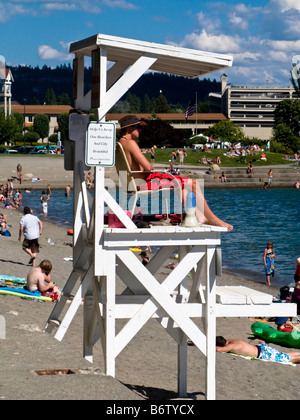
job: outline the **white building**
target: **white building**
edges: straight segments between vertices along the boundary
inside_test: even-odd
[[[279,102],[283,100],[296,98],[295,90],[291,87],[263,86],[254,87],[240,86],[235,86],[227,83],[228,78],[226,74],[221,75],[221,93],[209,93],[210,112],[221,112],[235,124],[242,128],[246,136],[251,137],[257,137],[266,140],[271,137],[274,124],[274,111]]]
[[[3,76],[1,72],[0,73],[0,98],[2,103],[2,97],[4,100],[4,110],[5,116],[10,115],[11,115],[11,104],[12,92],[11,87],[12,83],[14,80],[11,72],[9,68],[5,68],[3,72]]]

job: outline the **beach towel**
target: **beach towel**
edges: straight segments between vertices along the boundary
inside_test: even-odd
[[[1,286],[0,289],[0,295],[8,295],[15,296],[23,298],[27,298],[36,299],[44,301],[52,301],[51,297],[42,296],[40,292],[36,291],[35,292],[31,292],[27,290],[23,287],[11,287]]]
[[[24,278],[22,278],[14,276],[2,274],[0,274],[0,286],[3,285],[9,285],[13,284],[20,285],[25,285],[27,282],[28,281]]]
[[[228,352],[229,353],[225,353],[233,356],[237,356],[247,360],[257,360],[265,362],[269,362],[278,363],[285,365],[296,367],[296,364],[294,364],[290,362],[283,362],[268,360],[260,359],[255,357],[247,356],[240,355]]]

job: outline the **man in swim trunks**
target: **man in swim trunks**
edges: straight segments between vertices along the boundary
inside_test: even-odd
[[[257,358],[261,360],[277,362],[284,363],[300,363],[300,352],[284,353],[274,348],[269,346],[262,341],[257,345],[252,345],[241,340],[231,339],[227,340],[221,336],[216,336],[216,352],[227,352],[248,357],[253,357]]]
[[[143,180],[146,188],[155,188],[156,183],[162,186],[166,186],[167,183],[172,186],[172,178],[168,174],[156,172],[153,172],[153,166],[146,158],[141,151],[136,141],[139,137],[139,133],[141,129],[141,125],[146,125],[143,121],[139,120],[135,115],[129,115],[122,118],[119,122],[121,130],[121,136],[119,140],[124,150],[130,167],[132,171],[140,171],[140,174],[133,174],[135,178]],[[196,180],[178,176],[175,176],[182,186],[184,198],[190,190],[194,192],[196,197],[196,215],[199,222],[211,225],[226,227],[228,231],[232,230],[233,226],[226,223],[218,218],[210,209],[206,201]],[[144,188],[143,184],[140,188]]]
[[[20,222],[19,235],[18,239],[20,242],[23,234],[24,238],[22,245],[23,250],[30,255],[29,265],[35,266],[35,262],[37,254],[39,251],[39,244],[38,239],[42,233],[42,228],[43,226],[41,221],[35,216],[31,214],[31,209],[25,205],[24,210],[24,215],[21,219]]]

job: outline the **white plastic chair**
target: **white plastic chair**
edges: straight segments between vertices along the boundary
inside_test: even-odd
[[[166,212],[167,220],[169,217],[168,192],[172,191],[176,191],[179,197],[181,211],[180,212],[182,222],[182,189],[180,184],[178,180],[172,175],[172,186],[151,190],[145,189],[140,189],[140,185],[144,182],[142,179],[136,178],[132,175],[140,173],[146,173],[143,171],[132,171],[130,167],[124,150],[120,142],[117,142],[116,147],[116,152],[115,163],[117,172],[119,176],[120,185],[124,193],[130,195],[134,196],[133,202],[131,210],[131,216],[133,217],[137,204],[138,199],[142,196],[153,194],[158,194],[156,193],[163,191],[165,198]],[[123,200],[122,206],[123,208],[125,196]]]

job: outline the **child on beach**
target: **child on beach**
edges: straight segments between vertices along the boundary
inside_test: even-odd
[[[266,284],[270,286],[271,285],[270,280],[270,276],[274,277],[275,268],[274,267],[274,261],[276,256],[275,253],[273,246],[273,242],[268,240],[266,249],[264,251],[263,259],[266,272]]]
[[[41,195],[40,199],[42,206],[43,213],[46,218],[48,210],[48,206],[47,202],[50,198],[49,195],[47,195],[45,191],[42,191],[42,195]]]
[[[294,325],[291,321],[291,320],[286,317],[276,317],[275,322],[275,323],[277,326],[277,330],[281,331],[282,332],[287,332],[289,333],[293,331],[294,330],[298,332],[300,331],[300,329]]]
[[[142,258],[142,263],[144,266],[148,264],[149,260],[150,261],[148,256],[147,255],[145,251],[142,251],[140,254],[140,255]]]
[[[38,267],[31,268],[27,275],[27,282],[26,286],[27,290],[32,291],[38,291],[44,296],[50,297],[54,300],[56,300],[60,297],[61,293],[60,289],[51,281],[50,273],[52,269],[52,263],[48,260],[43,260]]]
[[[227,182],[227,179],[224,171],[223,171],[220,178],[221,180],[221,182]]]

